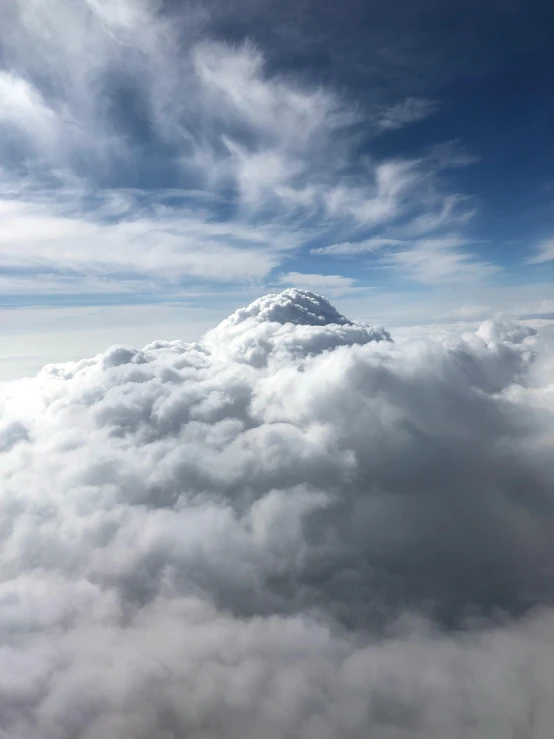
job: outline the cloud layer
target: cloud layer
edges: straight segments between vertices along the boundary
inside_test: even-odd
[[[475,333],[449,339],[394,343],[386,331],[351,322],[318,295],[295,289],[264,297],[231,315],[198,343],[157,341],[140,350],[118,345],[91,359],[47,367],[35,378],[6,385],[2,391],[0,446],[2,453],[0,631],[4,669],[0,681],[0,730],[9,739],[220,737],[382,738],[516,736],[549,736],[552,726],[554,552],[552,337],[506,321],[488,321]]]

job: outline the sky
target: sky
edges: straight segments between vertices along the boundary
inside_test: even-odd
[[[554,317],[552,282],[554,257],[554,146],[552,10],[546,2],[386,2],[287,2],[252,1],[196,3],[156,0],[19,0],[8,5],[0,33],[0,301],[2,380],[36,372],[46,361],[74,359],[118,341],[139,347],[156,338],[195,340],[230,312],[263,294],[295,286],[331,297],[348,316],[394,327],[478,321],[500,312],[536,322]]]
[[[3,4],[0,39],[0,737],[8,739],[550,739],[554,736],[554,107],[554,9],[541,2],[445,0],[281,0],[15,0]]]

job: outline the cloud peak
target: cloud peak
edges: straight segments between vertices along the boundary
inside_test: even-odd
[[[289,323],[300,325],[352,325],[351,321],[339,313],[331,303],[323,297],[311,291],[298,288],[290,288],[278,294],[270,294],[256,300],[246,308],[240,309],[227,319],[230,323],[238,324],[249,318],[255,318],[258,322],[266,321],[284,324]]]

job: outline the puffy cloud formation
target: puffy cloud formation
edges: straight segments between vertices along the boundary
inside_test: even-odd
[[[267,364],[270,359],[273,366],[277,361],[287,363],[294,357],[304,357],[340,346],[349,346],[355,344],[365,344],[372,341],[390,341],[391,337],[384,328],[373,328],[350,321],[342,315],[322,297],[306,290],[288,289],[277,295],[271,294],[257,300],[247,307],[237,311],[205,336],[203,344],[208,348],[212,357],[224,358],[244,362],[257,367]]]
[[[551,737],[554,724],[554,547],[552,338],[505,322],[487,322],[475,333],[448,340],[393,342],[386,331],[350,322],[322,298],[307,291],[288,290],[260,299],[229,317],[197,344],[160,340],[139,351],[118,345],[91,359],[45,367],[37,377],[3,387],[0,422],[1,480],[0,633],[3,671],[0,676],[0,736],[12,739],[220,739],[312,739],[496,737]]]

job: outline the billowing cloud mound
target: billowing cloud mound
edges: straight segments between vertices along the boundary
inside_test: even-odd
[[[338,312],[326,299],[307,290],[289,289],[279,294],[270,294],[255,301],[249,306],[237,311],[205,336],[204,343],[213,356],[246,362],[255,366],[265,365],[268,360],[290,362],[291,358],[315,354],[343,345],[365,344],[371,341],[391,340],[390,335],[381,327],[376,329],[350,321]]]
[[[271,294],[258,299],[249,306],[238,310],[224,322],[229,325],[237,325],[246,321],[251,318],[259,323],[264,321],[285,324],[289,323],[319,326],[332,324],[339,325],[352,325],[352,323],[342,315],[324,298],[309,291],[296,289],[287,289],[279,294]]]
[[[2,656],[0,734],[11,739],[192,738],[291,739],[523,736],[550,737],[553,729],[554,631],[553,357],[551,338],[505,322],[489,322],[456,340],[394,343],[385,331],[351,323],[319,296],[290,290],[261,299],[227,319],[197,344],[158,341],[139,351],[117,346],[89,360],[45,367],[36,378],[5,386],[1,405],[0,630]]]

